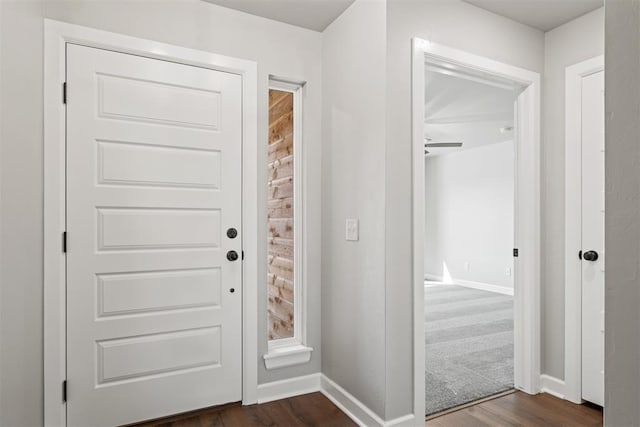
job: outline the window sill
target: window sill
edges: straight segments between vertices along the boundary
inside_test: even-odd
[[[309,362],[313,348],[299,344],[271,349],[268,354],[263,355],[266,369],[268,370],[301,364]]]

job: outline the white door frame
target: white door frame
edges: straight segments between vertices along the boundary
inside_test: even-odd
[[[238,59],[138,38],[45,19],[44,24],[44,400],[45,404],[44,425],[66,425],[66,408],[62,398],[62,383],[66,378],[66,257],[62,250],[62,234],[66,228],[65,194],[66,190],[65,177],[66,110],[62,101],[62,86],[66,79],[66,44],[71,43],[232,73],[242,76],[243,109],[242,130],[242,220],[244,260],[243,265],[242,338],[242,393],[243,405],[257,402],[257,327],[258,323],[257,282],[258,213],[257,192],[257,64],[252,61]]]
[[[565,76],[565,229],[565,353],[564,368],[565,398],[575,403],[582,403],[582,339],[581,335],[582,315],[582,266],[578,256],[582,241],[582,199],[580,191],[575,191],[582,186],[582,79],[587,76],[604,70],[604,55],[601,55],[565,68]]]
[[[425,60],[430,59],[508,79],[525,87],[517,102],[517,131],[516,156],[515,247],[519,249],[519,257],[514,261],[515,303],[514,333],[515,337],[515,387],[530,394],[539,393],[540,367],[540,74],[418,38],[413,38],[412,76],[413,178],[413,216],[414,338],[414,412],[416,419],[424,419],[425,378],[424,325],[424,172],[424,132]]]

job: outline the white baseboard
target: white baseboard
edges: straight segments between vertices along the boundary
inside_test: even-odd
[[[264,403],[276,400],[287,398],[294,396],[320,391],[321,385],[321,374],[317,373],[304,376],[297,377],[258,385],[258,403]]]
[[[363,403],[326,376],[322,374],[321,379],[321,392],[348,416],[357,424],[364,427],[389,427],[412,426],[415,424],[414,419],[414,415],[410,414],[388,421],[383,420]]]
[[[445,282],[442,282],[443,278],[442,276],[435,275],[427,273],[425,273],[424,277],[426,281],[427,280],[433,281],[440,282],[444,283]],[[447,282],[446,284],[452,284]]]
[[[443,284],[453,284],[465,287],[487,291],[497,293],[513,296],[514,295],[514,291],[513,287],[508,287],[485,283],[452,278],[450,281],[443,281],[443,277],[430,274],[425,274],[425,280],[435,281],[439,282]]]
[[[265,403],[277,400],[314,392],[321,392],[358,425],[366,427],[396,427],[413,426],[415,417],[411,414],[388,421],[384,421],[369,408],[333,381],[320,373],[307,375],[258,385],[258,403]]]
[[[384,425],[386,427],[414,427],[417,425],[421,425],[424,423],[424,419],[421,423],[416,423],[414,414],[407,414],[409,415],[402,416],[389,421],[386,421]]]
[[[456,279],[454,278],[455,284],[466,287],[476,289],[513,296],[514,294],[514,290],[512,287],[508,287],[490,284],[478,282]]]
[[[544,374],[540,376],[541,392],[547,393],[552,395],[561,399],[565,399],[565,382],[549,375]]]
[[[365,427],[384,426],[384,421],[365,405],[333,381],[324,375],[321,376],[321,392],[356,423],[361,426]]]

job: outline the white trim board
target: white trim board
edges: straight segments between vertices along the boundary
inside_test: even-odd
[[[258,246],[257,215],[258,209],[257,142],[257,64],[253,62],[109,32],[45,19],[44,26],[44,326],[44,425],[66,425],[66,405],[62,400],[62,383],[66,378],[66,308],[65,282],[66,278],[65,255],[62,251],[61,238],[66,222],[65,199],[65,128],[66,114],[62,98],[62,87],[66,74],[66,44],[71,43],[238,74],[242,77],[243,93],[242,215],[243,249],[248,255],[243,263],[243,285],[242,320],[243,324],[242,385],[243,404],[251,404],[257,401],[258,338],[257,295]]]
[[[604,55],[593,58],[568,67],[565,71],[565,89],[566,93],[565,112],[565,344],[564,376],[566,385],[566,399],[575,403],[582,403],[582,340],[581,336],[582,316],[582,295],[581,286],[582,276],[581,263],[577,255],[582,245],[582,207],[581,192],[576,190],[582,187],[582,168],[581,164],[582,150],[582,78],[604,70]]]
[[[364,404],[336,383],[323,374],[321,377],[321,392],[357,424],[364,427],[414,426],[416,419],[413,413],[388,421],[383,420]],[[424,413],[419,419],[419,425],[424,424]]]
[[[516,291],[514,296],[515,370],[515,388],[534,395],[539,391],[540,373],[540,147],[540,74],[418,38],[414,38],[412,61],[412,117],[413,153],[412,204],[413,252],[414,302],[413,306],[414,322],[414,396],[413,409],[416,419],[422,419],[424,415],[425,380],[423,375],[425,362],[424,345],[424,143],[425,66],[427,61],[438,64],[446,64],[450,68],[471,70],[515,83],[524,88],[515,103],[516,119],[515,229],[514,237],[515,247],[519,249],[519,257],[514,259],[514,282]]]
[[[298,377],[261,384],[257,386],[258,396],[257,402],[260,404],[304,394],[321,391],[321,373],[317,373]]]
[[[551,376],[545,374],[541,374],[540,380],[541,392],[550,394],[558,398],[562,399],[566,399],[565,394],[565,382],[561,380]]]
[[[320,392],[356,423],[360,426],[371,427],[414,426],[414,415],[410,414],[388,421],[383,420],[364,404],[336,383],[321,373],[307,375],[258,385],[258,404],[315,392]]]
[[[425,280],[432,280],[440,283],[436,284],[449,285],[458,285],[464,287],[502,294],[507,295],[514,296],[514,287],[509,287],[501,286],[493,284],[485,283],[453,278],[449,281],[443,281],[443,277],[435,275],[429,274],[424,274]]]

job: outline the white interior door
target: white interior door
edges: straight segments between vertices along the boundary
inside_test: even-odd
[[[69,44],[67,48],[67,248],[67,338],[68,424],[78,426],[111,426],[135,422],[241,399],[241,260],[227,260],[228,250],[241,254],[241,77],[237,75],[126,54]],[[235,239],[227,236],[228,227],[239,230]]]
[[[582,80],[582,293],[582,399],[604,406],[604,213],[604,71],[586,76]]]

